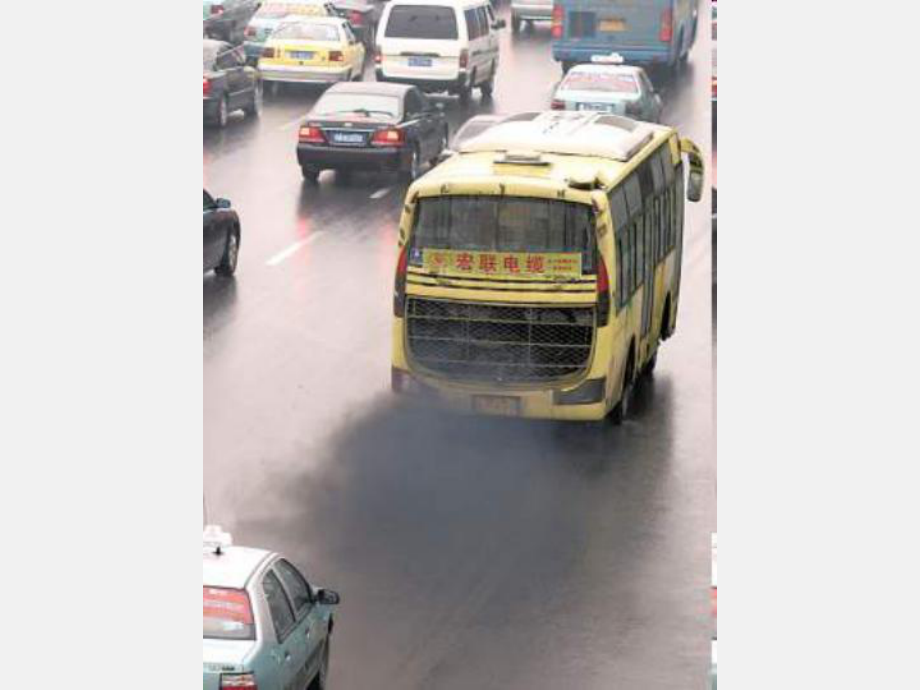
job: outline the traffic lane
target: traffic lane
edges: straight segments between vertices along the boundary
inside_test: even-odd
[[[708,210],[689,206],[679,331],[663,350],[652,401],[625,428],[582,437],[582,429],[434,416],[406,417],[393,410],[387,396],[393,253],[401,196],[392,192],[374,206],[327,179],[310,191],[278,163],[255,168],[252,182],[234,165],[235,157],[263,155],[243,148],[215,157],[208,172],[240,187],[254,226],[278,248],[297,236],[303,217],[325,233],[278,265],[268,267],[269,250],[242,267],[233,288],[209,289],[223,284],[206,279],[205,358],[205,484],[212,518],[233,528],[240,543],[265,544],[290,552],[318,582],[340,588],[345,596],[335,640],[333,682],[342,687],[365,687],[384,678],[402,687],[451,687],[463,681],[485,687],[541,687],[559,676],[585,687],[607,687],[618,679],[626,687],[687,687],[708,665],[707,629],[708,533],[714,521],[711,356],[708,323],[708,257],[698,240],[708,225]],[[519,111],[533,106],[537,85],[552,85],[554,63],[523,61],[519,80],[500,77],[495,103]],[[271,147],[280,137],[261,128],[252,145]]]

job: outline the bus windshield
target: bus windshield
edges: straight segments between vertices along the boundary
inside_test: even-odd
[[[419,260],[421,251],[427,249],[460,250],[486,252],[549,253],[581,253],[583,273],[593,273],[596,262],[594,223],[592,208],[584,204],[548,199],[520,197],[466,196],[458,195],[420,199],[412,241],[413,259]]]

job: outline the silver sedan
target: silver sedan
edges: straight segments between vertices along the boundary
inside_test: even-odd
[[[551,106],[554,110],[588,110],[612,113],[654,123],[660,122],[663,104],[642,67],[610,64],[583,64],[572,67],[555,90]]]

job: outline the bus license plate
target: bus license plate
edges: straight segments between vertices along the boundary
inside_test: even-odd
[[[600,31],[605,32],[622,32],[627,30],[625,19],[605,19],[600,22]]]
[[[408,57],[408,65],[411,67],[432,67],[432,59],[429,57]]]
[[[519,398],[508,396],[473,396],[473,408],[475,412],[482,414],[508,416],[518,416],[520,413],[520,402]]]

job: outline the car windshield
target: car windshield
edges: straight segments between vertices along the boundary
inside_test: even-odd
[[[220,48],[219,44],[210,44],[206,43],[203,47],[203,66],[205,71],[212,69]]]
[[[320,98],[310,114],[314,116],[327,116],[354,113],[369,115],[380,115],[392,118],[399,118],[400,104],[399,98],[394,96],[363,93],[327,93]]]
[[[457,23],[453,7],[437,6],[396,5],[392,6],[384,35],[389,38],[412,38],[416,39],[453,40],[458,38]]]
[[[307,22],[292,23],[284,24],[274,31],[271,37],[273,39],[310,41],[340,41],[339,32],[336,26],[328,24],[322,24]]]
[[[563,82],[562,88],[567,90],[584,91],[600,91],[628,95],[638,94],[639,88],[636,78],[630,74],[592,71],[571,71]]]
[[[453,195],[420,199],[412,239],[413,256],[417,258],[420,250],[433,249],[530,253],[581,253],[583,272],[593,273],[595,257],[594,214],[589,205],[539,198],[478,196]]]
[[[319,4],[303,3],[268,3],[262,5],[255,16],[266,19],[282,19],[287,16],[292,15],[325,15],[325,11],[323,6]]]
[[[496,124],[493,120],[481,120],[479,121],[470,121],[462,127],[456,134],[453,142],[454,148],[478,135],[490,128]]]
[[[203,635],[204,639],[255,640],[255,630],[251,606],[248,594],[243,590],[203,586]]]

